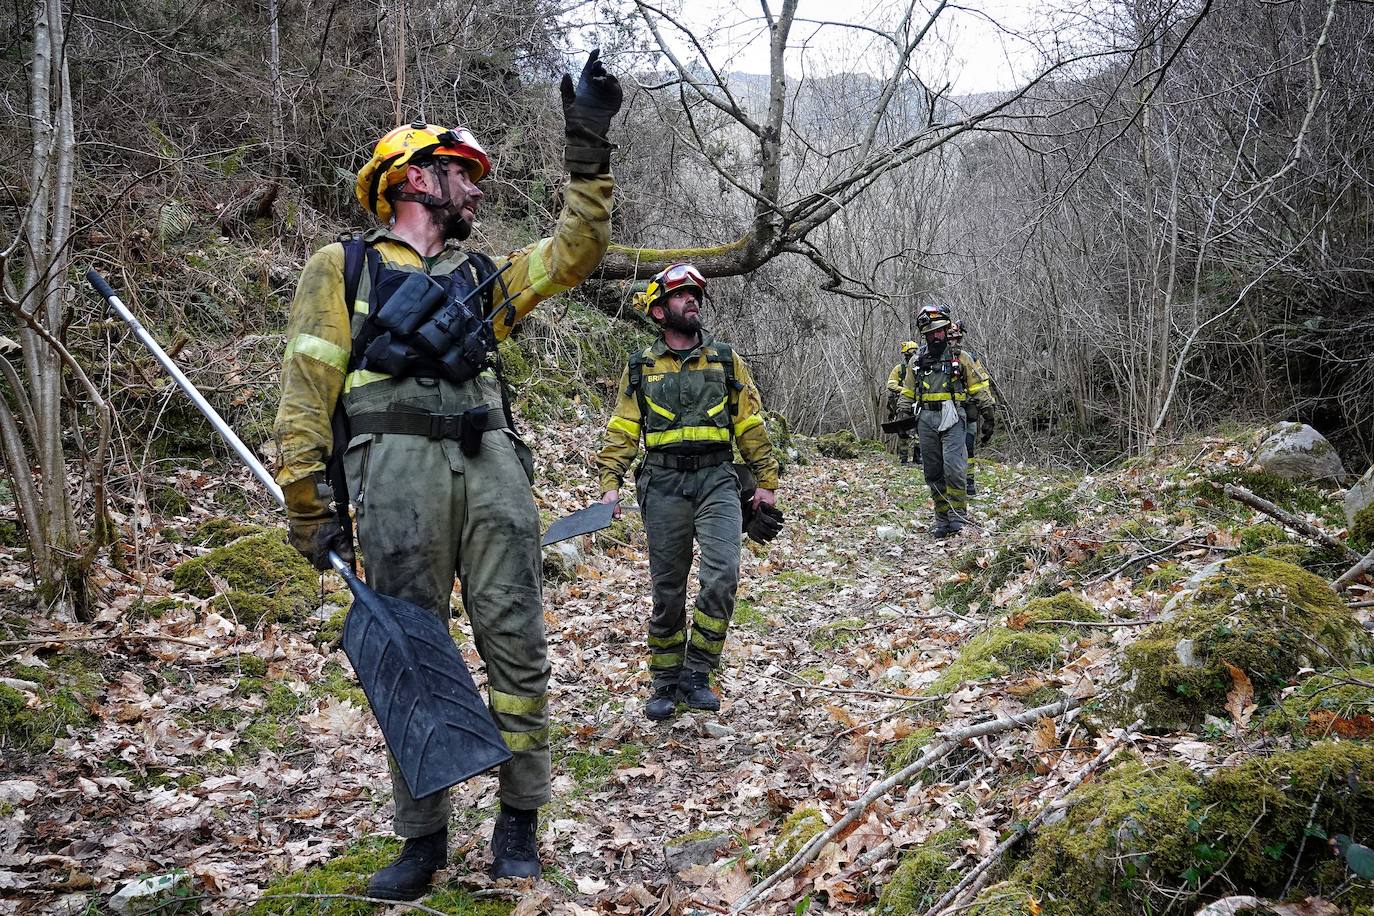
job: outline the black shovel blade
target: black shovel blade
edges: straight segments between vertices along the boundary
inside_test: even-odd
[[[901,418],[884,422],[881,424],[881,428],[884,433],[898,433],[908,431],[915,428],[917,424],[915,416],[907,416]]]
[[[377,593],[352,575],[344,576],[355,597],[345,621],[342,644],[377,719],[389,749],[413,797],[420,798],[448,788],[503,763],[512,756],[481,697],[469,671],[446,627],[437,616],[408,602]]]
[[[541,546],[547,546],[572,537],[597,531],[610,526],[613,520],[614,506],[597,502],[553,522],[542,539]]]

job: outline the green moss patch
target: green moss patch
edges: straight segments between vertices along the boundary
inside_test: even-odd
[[[962,843],[973,836],[964,826],[954,826],[935,834],[913,850],[903,854],[896,870],[881,892],[876,911],[881,916],[908,916],[913,913],[922,913],[932,905],[961,878],[959,871],[952,871],[951,867],[963,857]]]
[[[1078,789],[1064,819],[1040,832],[1014,876],[1027,887],[1038,889],[1045,912],[1120,916],[1155,913],[1183,903],[1185,913],[1231,888],[1263,897],[1278,897],[1292,874],[1291,898],[1332,893],[1344,879],[1344,870],[1325,847],[1326,836],[1363,830],[1374,816],[1374,747],[1352,742],[1327,742],[1305,749],[1252,760],[1203,780],[1179,763],[1148,765],[1136,758],[1119,764],[1095,782]],[[1353,902],[1368,902],[1368,888],[1355,891]]]
[[[374,872],[389,864],[400,851],[400,843],[394,839],[369,838],[353,846],[343,854],[328,862],[276,878],[264,888],[261,897],[246,911],[254,916],[310,916],[364,916],[377,911],[377,905],[362,900],[322,899],[318,895],[338,895],[365,896],[367,882]],[[425,906],[445,912],[467,916],[505,916],[512,908],[512,903],[496,900],[480,900],[461,890],[442,886],[421,900]]]
[[[1363,647],[1363,636],[1347,608],[1323,580],[1290,564],[1259,557],[1239,557],[1225,563],[1182,604],[1172,619],[1152,625],[1126,650],[1125,670],[1135,679],[1130,698],[1136,714],[1144,715],[1149,728],[1166,729],[1197,726],[1207,713],[1220,714],[1233,683],[1228,664],[1244,672],[1252,682],[1258,703],[1270,698],[1303,667],[1314,663],[1346,663]]]
[[[816,807],[803,807],[792,812],[780,826],[768,857],[759,864],[759,874],[769,874],[778,869],[814,837],[828,828],[821,813]]]
[[[264,532],[266,529],[259,526],[241,523],[225,518],[212,518],[199,525],[188,538],[188,542],[200,546],[211,548],[221,547],[243,537]]]
[[[1051,597],[1038,598],[1028,602],[1016,616],[1027,627],[1044,627],[1061,629],[1072,629],[1071,625],[1050,623],[1054,621],[1099,622],[1103,620],[1102,615],[1081,596],[1071,592],[1062,592]]]
[[[867,625],[866,621],[856,618],[847,618],[826,624],[816,630],[809,639],[812,647],[818,650],[832,649],[847,644],[860,636],[862,631]]]
[[[1374,545],[1374,503],[1356,512],[1349,530],[1348,540],[1350,547],[1360,553],[1367,553]]]
[[[264,622],[298,620],[318,603],[318,573],[288,544],[281,531],[265,531],[239,538],[200,557],[183,562],[173,570],[173,582],[177,588],[202,598],[217,597],[216,607],[233,613],[239,622],[251,627]],[[219,593],[215,579],[224,582],[225,592]]]
[[[1295,482],[1254,468],[1228,470],[1212,475],[1209,480],[1200,481],[1194,488],[1196,495],[1217,503],[1219,507],[1242,517],[1251,511],[1247,506],[1237,503],[1213,487],[1212,483],[1223,485],[1230,483],[1239,485],[1282,508],[1299,513],[1311,513],[1317,515],[1330,525],[1337,527],[1345,521],[1343,507],[1331,492],[1312,485]]]
[[[1009,880],[992,885],[979,893],[968,908],[962,910],[962,916],[1030,916],[1034,911],[1031,907],[1031,902],[1041,899],[1029,888],[1020,882]]]
[[[738,599],[735,608],[731,621],[732,627],[740,627],[756,633],[765,633],[768,629],[767,621],[762,612],[754,602],[747,599]]]
[[[973,638],[950,665],[925,689],[929,695],[951,692],[969,682],[1003,675],[1049,664],[1061,648],[1061,637],[1053,632],[1036,632],[996,627]]]
[[[1008,524],[1013,526],[1025,521],[1051,521],[1060,526],[1066,527],[1075,523],[1078,518],[1078,512],[1073,503],[1074,488],[1067,486],[1059,486],[1025,501],[1019,510],[1008,519]]]
[[[1337,669],[1310,677],[1295,691],[1287,697],[1262,721],[1265,730],[1318,739],[1332,737],[1363,739],[1374,737],[1374,666],[1365,665],[1346,669]]]
[[[817,437],[815,441],[817,449],[822,456],[835,459],[854,459],[858,457],[861,451],[861,441],[851,430],[841,430],[836,432],[827,434]]]
[[[40,753],[50,751],[57,739],[67,737],[69,729],[79,729],[95,721],[88,707],[104,693],[104,687],[96,656],[80,651],[72,651],[54,657],[47,669],[18,668],[18,678],[37,682],[40,686],[36,693],[39,706],[29,709],[27,693],[0,684],[0,747]]]

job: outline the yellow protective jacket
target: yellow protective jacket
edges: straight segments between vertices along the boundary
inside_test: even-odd
[[[925,369],[921,368],[919,359],[913,359],[907,366],[899,400],[899,412],[909,411],[917,401],[928,404],[951,400],[960,405],[971,400],[981,411],[993,409],[995,405],[988,376],[977,360],[958,350],[952,349]]]
[[[353,336],[345,294],[343,244],[333,243],[317,251],[306,264],[299,280],[289,322],[275,432],[281,454],[276,479],[283,487],[324,469],[333,445],[330,416],[344,391],[392,378],[377,372],[347,372]],[[541,301],[576,286],[597,266],[609,242],[612,177],[607,174],[570,178],[565,191],[565,203],[552,235],[509,255],[510,267],[502,276],[513,299],[517,324]],[[427,259],[387,229],[376,229],[364,237],[389,268],[414,269],[438,276],[450,273],[467,258],[454,240],[439,254]],[[369,274],[364,268],[354,306],[354,322],[362,321],[368,310]],[[496,336],[502,340],[512,328],[500,319],[495,321]]]
[[[692,453],[730,447],[732,440],[754,473],[760,489],[777,489],[779,467],[763,421],[761,398],[746,362],[733,349],[718,344],[703,330],[700,343],[683,360],[660,338],[642,353],[633,357],[620,378],[620,397],[607,426],[603,446],[597,456],[602,492],[619,489],[640,451],[641,437],[648,450],[664,449],[676,453]],[[737,390],[730,390],[724,361],[728,351]],[[638,373],[639,385],[632,384],[632,375]],[[648,415],[641,408],[642,399]]]
[[[897,393],[901,393],[903,377],[905,373],[906,366],[906,362],[904,361],[895,366],[890,373],[886,385],[888,391]]]

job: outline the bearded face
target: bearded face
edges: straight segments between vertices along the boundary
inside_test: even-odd
[[[694,334],[700,331],[702,327],[700,316],[700,293],[694,288],[688,287],[671,292],[661,306],[664,314],[661,323],[664,328],[686,334]]]

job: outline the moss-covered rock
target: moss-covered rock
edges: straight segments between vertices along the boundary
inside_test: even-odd
[[[1236,533],[1239,538],[1239,548],[1242,553],[1255,553],[1272,546],[1286,543],[1288,538],[1284,530],[1278,526],[1271,523],[1264,522],[1246,526],[1239,529]]]
[[[817,449],[822,456],[837,459],[853,459],[859,456],[861,450],[859,438],[851,430],[842,430],[827,434],[817,437],[816,442]]]
[[[173,581],[177,588],[202,598],[217,597],[216,606],[223,613],[232,613],[239,622],[251,627],[263,622],[299,619],[318,602],[318,573],[288,543],[281,531],[264,531],[235,540],[204,555],[181,563],[173,572]],[[219,593],[216,580],[225,583],[225,592]]]
[[[1033,627],[1055,629],[1072,629],[1073,626],[1051,621],[1100,622],[1103,616],[1080,595],[1070,592],[1062,592],[1051,597],[1035,599],[1027,603],[1021,611],[1014,616],[1026,627]]]
[[[957,657],[925,691],[932,695],[950,692],[969,682],[1002,675],[1048,664],[1061,649],[1061,637],[1055,632],[1015,630],[1004,627],[995,627],[973,638],[964,648]]]
[[[1368,552],[1374,545],[1374,503],[1356,512],[1349,529],[1348,542],[1353,549],[1361,553]]]
[[[1014,877],[1037,892],[1046,914],[1084,916],[1139,916],[1180,906],[1185,913],[1229,890],[1264,897],[1280,897],[1291,875],[1290,897],[1332,893],[1344,879],[1344,867],[1329,854],[1322,837],[1364,830],[1374,817],[1374,747],[1356,742],[1324,742],[1305,749],[1252,760],[1202,779],[1179,763],[1147,764],[1139,758],[1122,762],[1095,782],[1077,789],[1064,819],[1040,832]],[[1347,903],[1368,903],[1371,891],[1357,888]]]
[[[1318,739],[1335,737],[1367,739],[1374,736],[1374,685],[1374,672],[1374,666],[1365,665],[1347,669],[1339,669],[1311,676],[1263,720],[1265,730]]]
[[[760,874],[769,874],[778,869],[814,837],[823,832],[827,826],[819,808],[809,806],[796,809],[781,823],[776,837],[772,844],[769,856],[760,865]]]
[[[898,867],[882,891],[875,911],[882,916],[907,916],[914,913],[923,913],[959,881],[960,873],[951,869],[963,856],[961,844],[973,836],[964,826],[953,826],[934,835],[911,851],[902,855]]]
[[[1172,618],[1150,626],[1126,651],[1125,669],[1131,677],[1127,716],[1143,715],[1149,728],[1168,730],[1199,725],[1205,715],[1220,713],[1233,682],[1228,664],[1248,675],[1259,703],[1271,697],[1301,669],[1315,662],[1347,662],[1364,652],[1365,638],[1345,605],[1323,580],[1293,565],[1260,557],[1238,557],[1220,565],[1174,608]]]
[[[1033,916],[1044,911],[1039,908],[1039,897],[1031,888],[1015,880],[1006,880],[990,886],[979,893],[967,908],[961,909],[962,916]]]
[[[237,522],[226,518],[212,518],[199,525],[188,538],[188,542],[200,546],[211,548],[221,547],[243,537],[259,533],[266,530],[259,526]]]

